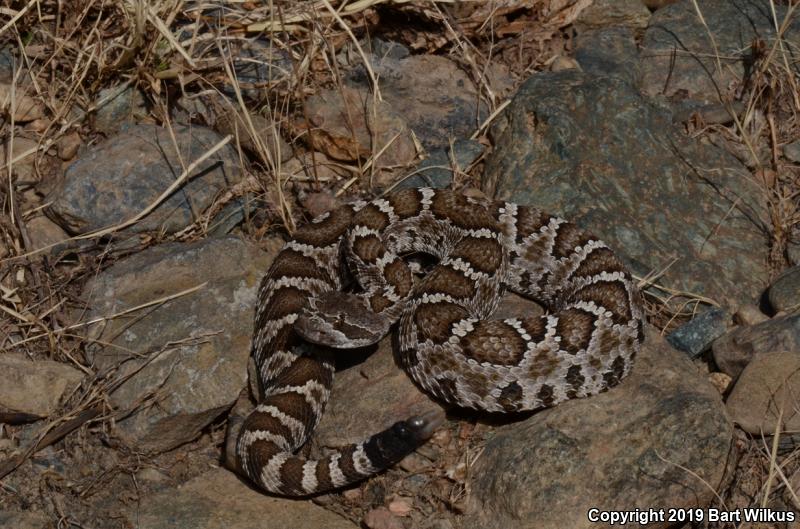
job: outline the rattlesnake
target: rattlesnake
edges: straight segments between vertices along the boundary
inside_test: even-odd
[[[333,347],[356,347],[377,341],[399,317],[397,362],[421,388],[448,404],[491,412],[514,412],[551,406],[568,399],[596,394],[618,383],[628,373],[644,336],[641,296],[629,272],[606,245],[572,223],[530,207],[465,197],[453,191],[419,188],[394,192],[381,199],[340,207],[299,229],[274,260],[260,288],[253,352],[263,397],[241,428],[236,445],[236,469],[269,492],[297,497],[341,487],[383,470],[425,442],[439,423],[437,417],[429,414],[404,420],[360,443],[347,446],[320,460],[309,460],[295,454],[316,427],[328,398],[334,372],[329,354],[310,354]],[[551,311],[543,316],[488,320],[505,288],[538,301]],[[419,282],[401,256],[415,251],[439,258],[438,264]],[[342,293],[349,273],[355,277],[361,293]]]

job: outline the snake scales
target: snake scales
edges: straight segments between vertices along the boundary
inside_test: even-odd
[[[253,345],[253,356],[261,388],[260,405],[246,418],[236,441],[236,469],[268,492],[299,497],[341,487],[380,471],[401,459],[429,438],[439,422],[430,415],[412,417],[357,444],[347,446],[318,461],[295,454],[316,427],[329,396],[334,370],[327,347],[357,347],[378,341],[399,318],[397,362],[421,388],[449,404],[492,412],[513,412],[551,406],[568,399],[596,394],[618,383],[629,371],[643,338],[642,300],[629,272],[604,243],[571,223],[528,206],[466,198],[452,191],[423,188],[398,191],[380,199],[340,207],[299,229],[277,256],[260,288]],[[543,316],[488,320],[505,288],[542,303],[550,312]],[[430,253],[440,261],[420,282],[402,256],[414,252]],[[351,274],[361,289],[358,293],[342,292]]]

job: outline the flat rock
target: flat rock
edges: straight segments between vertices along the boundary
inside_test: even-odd
[[[784,156],[791,161],[800,163],[800,140],[797,140],[788,144],[784,145],[783,150]]]
[[[292,155],[292,148],[282,137],[276,123],[259,114],[250,114],[246,123],[242,116],[235,108],[221,106],[217,101],[215,129],[224,134],[230,134],[238,137],[241,145],[249,151],[260,154],[268,155],[274,164],[279,165],[279,162],[286,162]]]
[[[0,356],[0,409],[42,417],[47,417],[55,410],[63,397],[83,380],[83,372],[64,363],[47,360],[31,360],[21,353],[5,353]]]
[[[0,148],[0,155],[5,159],[10,156],[14,159],[17,159],[13,166],[13,174],[16,180],[21,182],[23,181],[27,182],[36,181],[39,177],[37,173],[36,163],[39,144],[37,140],[21,137],[16,137],[12,142],[4,143]],[[2,93],[0,91],[0,98]],[[11,148],[9,150],[9,143]]]
[[[732,421],[738,425],[745,431],[752,434],[774,434],[780,417],[780,426],[776,431],[781,432],[795,433],[800,431],[800,412],[797,408],[797,399],[800,394],[800,354],[796,352],[776,352],[760,355],[752,360],[742,372],[735,384],[726,402],[726,406]]]
[[[182,173],[185,167],[198,159],[223,138],[209,128],[173,126],[174,139],[168,130],[152,125],[134,125],[87,151],[68,167],[63,181],[47,196],[52,203],[46,213],[69,232],[80,234],[116,225],[133,218],[153,203]],[[171,233],[179,230],[192,223],[222,190],[240,181],[242,177],[238,156],[231,145],[226,145],[195,169],[182,186],[139,222],[126,229],[135,232],[156,230]]]
[[[284,89],[290,85],[292,76],[295,75],[295,63],[290,52],[277,46],[267,38],[242,40],[234,39],[222,45],[232,47],[224,53],[231,56],[238,89],[245,98],[257,100],[265,100],[271,88]],[[235,88],[227,81],[222,87],[222,91],[234,102],[237,97]]]
[[[777,317],[756,325],[739,327],[730,331],[715,341],[712,346],[713,358],[720,370],[734,378],[738,377],[746,366],[756,357],[763,354],[779,352],[792,352],[800,355],[800,315]]]
[[[311,502],[266,496],[246,485],[231,472],[217,467],[191,480],[177,489],[170,489],[142,499],[139,507],[130,513],[130,519],[136,521],[136,527],[149,528],[169,527],[175,529],[283,529],[294,528],[315,529],[358,529],[351,522]]]
[[[653,328],[648,328],[645,345],[630,375],[619,386],[591,398],[569,401],[534,415],[527,420],[498,428],[469,473],[466,527],[481,529],[587,528],[597,526],[587,520],[587,511],[594,506],[606,510],[629,510],[636,505],[694,507],[707,505],[722,482],[727,460],[731,452],[733,429],[717,391],[682,353],[671,348]],[[647,527],[664,528],[668,523],[652,523]]]
[[[121,409],[138,408],[131,416],[117,422],[118,433],[129,442],[144,450],[166,450],[196,437],[198,432],[232,404],[245,384],[257,289],[261,277],[266,271],[272,256],[237,238],[229,237],[188,244],[172,243],[151,248],[120,261],[102,272],[87,284],[84,295],[92,309],[88,319],[116,314],[206,283],[200,290],[110,320],[91,329],[91,338],[110,345],[101,349],[91,348],[96,366],[102,370],[125,360],[120,376],[131,375],[110,397],[110,402]],[[151,395],[150,405],[140,405],[140,400]],[[134,355],[143,355],[142,359],[132,359]]]
[[[784,311],[788,312],[800,309],[800,266],[796,266],[784,271],[773,283],[769,288],[768,293],[768,298],[771,306],[777,312]]]
[[[537,73],[524,84],[492,131],[496,151],[487,157],[484,189],[503,199],[537,206],[547,212],[563,215],[596,234],[618,252],[637,276],[663,271],[658,283],[676,290],[704,295],[724,306],[736,306],[758,297],[768,281],[763,261],[767,247],[763,234],[752,220],[764,212],[763,192],[755,186],[746,169],[733,157],[715,147],[694,142],[672,123],[670,112],[651,104],[624,80],[615,76],[597,76],[573,70]]]
[[[320,423],[313,436],[315,447],[339,447],[361,440],[390,426],[396,422],[429,411],[441,410],[440,406],[418,389],[405,372],[395,365],[390,336],[380,342],[376,350],[364,361],[337,373],[334,382],[331,398]],[[336,351],[340,355],[337,365],[348,360],[353,361],[376,348],[350,351]],[[350,359],[341,357],[351,355]]]
[[[772,13],[772,3],[779,23],[784,20],[787,6],[774,4],[768,0],[709,0],[698,4],[708,28],[704,27],[691,0],[683,0],[658,10],[653,14],[642,42],[640,88],[648,95],[662,94],[669,97],[680,93],[691,99],[706,102],[730,101],[741,82],[750,56],[750,47],[755,39],[764,39],[767,50],[773,46],[776,34]],[[788,48],[797,47],[800,42],[800,21],[796,16],[783,35]],[[709,39],[709,30],[713,38],[716,50]],[[721,71],[717,66],[716,60],[721,61]]]

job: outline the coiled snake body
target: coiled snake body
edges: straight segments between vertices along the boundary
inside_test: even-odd
[[[404,457],[431,436],[438,422],[430,415],[414,417],[317,461],[295,455],[317,425],[329,396],[334,370],[327,356],[311,355],[309,342],[336,347],[357,347],[378,341],[399,318],[397,362],[421,388],[449,404],[493,412],[514,412],[550,406],[569,399],[596,394],[618,383],[628,373],[644,336],[641,296],[629,272],[604,243],[571,223],[528,206],[466,198],[452,191],[422,188],[397,191],[379,200],[340,207],[299,229],[277,256],[260,288],[253,353],[263,397],[242,426],[236,445],[236,469],[269,492],[293,496],[309,495],[346,485],[380,471]],[[543,316],[488,320],[505,288],[542,303],[550,312]],[[438,257],[439,263],[416,284],[412,270],[400,256],[417,251]],[[358,294],[342,292],[349,271],[363,290]]]

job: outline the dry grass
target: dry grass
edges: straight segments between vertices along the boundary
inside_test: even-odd
[[[322,89],[343,90],[338,56],[349,54],[362,63],[372,84],[373,110],[379,108],[381,80],[371,66],[367,36],[378,35],[404,43],[413,51],[446,54],[471,76],[491,117],[475,126],[475,138],[483,137],[491,121],[507,105],[488,78],[490,66],[501,62],[520,80],[544,68],[570,47],[569,25],[589,2],[583,0],[417,1],[361,0],[345,3],[323,0],[278,0],[226,2],[173,0],[74,1],[45,0],[7,1],[0,2],[0,43],[15,51],[9,101],[20,107],[24,96],[41,109],[42,118],[21,124],[12,117],[21,109],[4,105],[0,129],[6,149],[0,184],[0,350],[66,362],[87,373],[88,379],[16,457],[0,462],[0,481],[38,451],[69,435],[68,451],[94,458],[101,440],[124,452],[110,440],[109,426],[124,410],[111,409],[106,397],[121,381],[114,370],[96,374],[84,352],[89,341],[82,331],[90,323],[81,291],[84,282],[119,258],[105,247],[105,239],[137,221],[159,204],[203,159],[228,142],[236,146],[248,177],[221,195],[209,210],[196,212],[195,222],[178,234],[140,239],[141,247],[165,240],[193,241],[206,235],[213,215],[235,199],[255,194],[274,208],[247,219],[244,230],[256,240],[279,226],[291,232],[305,215],[300,195],[322,191],[335,195],[372,194],[380,158],[392,143],[373,141],[368,156],[333,163],[339,176],[304,175],[284,166],[276,148],[282,137],[296,153],[320,156],[308,147],[309,127],[303,111],[306,98]],[[47,206],[43,195],[63,173],[57,153],[77,135],[84,145],[103,140],[93,123],[97,112],[112,96],[100,97],[101,91],[130,88],[141,91],[147,104],[145,119],[171,129],[176,112],[198,103],[212,110],[194,113],[194,122],[219,128],[218,116],[227,115],[226,139],[198,160],[183,160],[183,175],[147,208],[118,225],[74,238],[67,251],[34,252],[27,224]],[[782,157],[781,146],[800,137],[797,65],[783,39],[770,43],[755,43],[751,49],[753,65],[738,98],[745,110],[734,114],[734,127],[704,127],[702,132],[723,135],[758,178],[765,195],[771,239],[770,269],[774,274],[786,266],[786,247],[800,225],[800,168]],[[663,329],[670,328],[715,300],[658,286],[649,307]],[[779,459],[775,451],[746,442],[764,484],[758,500],[767,502],[790,483],[784,477],[796,456]],[[65,523],[73,519],[55,500],[64,489],[51,484],[31,488],[34,504],[59,512]],[[114,481],[116,475],[91,475],[78,481],[81,499],[90,496]],[[152,463],[139,454],[124,453],[120,474],[130,474]],[[440,495],[454,510],[463,495],[462,482],[451,482]],[[0,483],[0,504],[22,504],[25,491],[11,491]],[[459,182],[472,182],[480,166],[459,169]],[[267,73],[256,79],[242,77],[244,63]],[[268,45],[252,54],[244,53],[258,37]],[[641,280],[654,286],[663,270]],[[272,57],[292,58],[288,70]],[[135,351],[153,359],[161,351]],[[8,427],[0,426],[0,440],[9,435]],[[779,33],[785,29],[785,20],[775,20]],[[165,301],[159,298],[136,309]],[[208,434],[218,443],[218,431]]]
[[[134,500],[141,492],[135,476],[143,468],[162,465],[174,475],[189,476],[207,466],[208,458],[181,471],[176,470],[198,447],[187,447],[160,458],[139,454],[114,439],[111,426],[115,420],[157,400],[155,393],[123,410],[110,406],[107,394],[124,381],[117,367],[97,373],[85,353],[92,341],[84,330],[95,324],[81,295],[84,282],[122,257],[105,244],[146,215],[177,189],[200,163],[228,143],[236,146],[247,178],[222,193],[207,211],[195,211],[195,222],[177,234],[141,236],[133,251],[166,240],[192,241],[206,236],[213,216],[231,201],[248,196],[264,197],[271,209],[248,218],[244,230],[257,240],[280,225],[291,232],[305,215],[299,195],[321,191],[336,195],[369,193],[381,167],[377,162],[393,142],[372,142],[370,156],[335,163],[335,177],[301,173],[283,165],[278,146],[286,139],[294,153],[320,157],[309,148],[303,108],[306,98],[322,89],[342,90],[339,55],[351,55],[362,63],[372,83],[373,105],[380,100],[380,80],[371,67],[367,36],[377,32],[419,51],[445,53],[471,75],[493,117],[505,104],[486,76],[490,64],[504,53],[518,77],[545,64],[551,50],[564,47],[559,30],[578,8],[567,2],[488,3],[358,1],[345,4],[324,0],[245,2],[214,2],[171,0],[78,1],[34,0],[0,2],[0,43],[14,54],[0,129],[6,149],[0,184],[0,350],[65,362],[86,373],[86,379],[54,415],[27,427],[28,416],[1,414],[0,441],[30,432],[17,451],[0,456],[0,507],[44,509],[58,516],[60,525],[71,526],[114,515],[92,511],[92,502],[101,502],[115,486],[125,489],[115,497]],[[28,226],[48,205],[43,198],[63,173],[63,164],[75,155],[62,155],[76,139],[85,146],[102,141],[104,135],[93,126],[99,110],[126,88],[141,93],[146,105],[139,119],[161,125],[171,133],[176,114],[192,114],[192,122],[222,130],[226,138],[199,158],[181,160],[182,174],[147,207],[117,225],[34,250]],[[58,442],[70,467],[66,471],[73,486],[53,472],[40,476],[28,462]],[[217,454],[223,430],[216,424],[201,445]],[[125,314],[141,311],[188,292],[181,292],[128,309]],[[131,357],[154,359],[165,351],[129,351]],[[113,471],[99,470],[94,462],[111,458],[117,462]],[[526,34],[522,21],[540,20],[536,35]],[[14,121],[31,109],[39,114],[36,120]],[[475,124],[476,137],[484,133],[489,123]],[[516,19],[506,27],[497,27],[506,15]],[[260,70],[260,75],[244,77],[247,67]],[[258,38],[267,45],[248,52]]]

